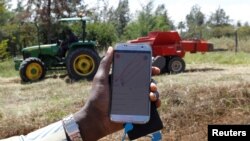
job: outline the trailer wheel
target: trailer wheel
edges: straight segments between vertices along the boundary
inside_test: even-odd
[[[169,63],[171,58],[169,57],[165,57],[165,64],[166,62],[165,66],[161,72],[164,73],[170,73],[169,67]]]
[[[21,78],[23,82],[36,81],[43,79],[45,77],[46,71],[44,63],[39,59],[37,58],[31,57],[26,59],[21,63],[20,67],[19,72]]]
[[[179,57],[175,57],[171,59],[170,58],[168,65],[168,70],[170,73],[174,73],[174,74],[183,72],[185,69],[185,63],[183,59]]]
[[[97,71],[99,65],[100,59],[100,58],[96,52],[91,49],[85,48],[79,48],[68,54],[66,61],[67,70],[68,74],[71,79],[78,80],[83,79],[92,80]]]

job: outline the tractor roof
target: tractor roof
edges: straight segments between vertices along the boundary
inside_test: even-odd
[[[62,18],[58,20],[60,21],[86,21],[91,20],[90,17],[74,17],[72,18]]]

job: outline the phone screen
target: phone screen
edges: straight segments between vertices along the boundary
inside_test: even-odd
[[[149,91],[151,76],[151,51],[138,51],[118,50],[114,52],[113,70],[112,81],[112,92],[111,111],[111,115],[130,115],[149,116],[150,112]]]

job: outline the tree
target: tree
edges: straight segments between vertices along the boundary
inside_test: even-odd
[[[177,27],[180,31],[182,37],[183,34],[183,29],[185,29],[185,27],[186,27],[184,22],[182,20],[181,22],[179,22]]]
[[[174,28],[173,22],[172,22],[168,16],[167,11],[164,5],[159,5],[156,10],[157,11],[153,11],[153,1],[149,1],[145,6],[143,6],[141,11],[138,11],[138,15],[137,19],[130,23],[126,26],[124,36],[125,39],[132,39],[136,38],[140,36],[145,36],[151,31],[164,31],[169,30]]]
[[[6,9],[8,2],[4,0],[0,0],[0,59],[4,59],[4,58],[8,57],[9,53],[8,51],[16,50],[16,48],[15,44],[12,44],[14,43],[9,41],[12,41],[14,39],[13,34],[16,30],[16,25],[12,23],[13,15],[14,14]]]
[[[110,18],[109,13],[111,9],[113,13],[113,7],[109,8],[109,0],[97,0],[97,4],[95,8],[93,9],[94,13],[95,14],[91,16],[94,16],[94,21],[109,22],[110,19],[108,18]],[[101,5],[103,6],[100,6]]]
[[[116,33],[115,28],[112,24],[107,23],[97,21],[99,22],[95,22],[88,25],[87,28],[88,33],[87,36],[87,40],[90,40],[97,41],[97,46],[100,48],[105,48],[111,45],[112,45],[113,42],[117,40],[117,35],[114,33]]]
[[[62,1],[58,0],[46,0],[42,1],[38,0],[28,0],[27,3],[26,14],[25,12],[26,18],[24,18],[29,20],[27,21],[36,21],[40,26],[42,30],[43,28],[43,35],[42,39],[44,43],[49,43],[51,39],[51,33],[56,32],[50,27],[52,27],[52,23],[56,20],[60,18],[67,17],[73,17],[77,16],[78,12],[82,12],[86,11],[86,6],[84,6],[81,2],[81,0],[66,0]]]
[[[10,15],[10,11],[9,13],[6,8],[6,4],[5,0],[0,0],[0,25],[3,25],[7,23],[9,19]]]
[[[53,13],[53,17],[53,18],[57,19],[65,17],[70,17],[77,16],[78,12],[83,12],[87,9],[84,8],[86,7],[82,2],[81,4],[81,0],[63,0],[65,1],[57,0],[46,0],[42,1],[38,0],[28,0],[27,3],[27,7],[26,11],[30,13],[30,12],[34,12],[30,14],[42,20],[46,20],[47,19],[52,18],[51,14],[52,15]]]
[[[238,28],[238,33],[240,37],[240,38],[247,39],[249,38],[250,34],[250,26],[245,25]]]
[[[129,16],[130,16],[129,11],[129,5],[128,0],[119,0],[119,3],[117,9],[115,11],[115,18],[113,22],[114,22],[119,38],[124,32],[124,28],[127,26],[127,22],[128,23],[130,19]]]
[[[244,26],[249,26],[249,24],[250,23],[246,22],[245,21]]]
[[[153,29],[155,25],[153,14],[153,1],[149,1],[146,5],[142,7],[142,11],[138,11],[138,14],[137,19],[132,22],[126,27],[124,35],[126,39],[132,39],[141,36],[145,36],[147,35],[149,31],[153,30]]]
[[[205,21],[205,17],[203,13],[202,14],[200,6],[196,5],[194,5],[191,9],[190,13],[186,16],[186,21],[188,29],[188,36],[193,37],[193,36],[197,36],[197,34],[201,34],[198,36],[202,37],[202,26],[204,25]]]
[[[209,19],[208,23],[213,26],[221,26],[230,25],[230,20],[228,15],[226,15],[225,11],[223,11],[225,10],[219,7],[215,12],[216,13],[212,13]]]
[[[0,0],[0,27],[1,25],[0,32],[0,41],[7,37],[9,35],[5,32],[4,31],[3,26],[4,26],[10,21],[12,14],[11,16],[11,12],[9,12],[6,8],[6,4],[5,0]]]
[[[242,26],[242,23],[239,21],[237,21],[237,25],[235,26],[240,27]]]
[[[9,40],[4,40],[0,41],[0,60],[2,60],[9,56],[9,52],[8,54],[7,49],[8,43],[7,45],[8,41]]]
[[[200,6],[196,5],[194,5],[191,10],[190,12],[186,17],[188,27],[195,26],[200,26],[204,24],[205,18],[204,14],[201,12],[201,10]]]
[[[154,30],[168,30],[172,29],[171,30],[175,28],[173,23],[168,16],[168,14],[164,4],[160,5],[159,4],[155,11],[155,17],[154,15],[155,22],[156,26],[155,24]]]
[[[208,24],[210,27],[212,36],[215,37],[219,38],[223,36],[228,36],[226,37],[234,36],[234,32],[235,32],[234,26],[230,24],[230,20],[231,21],[229,17],[222,8],[219,7],[216,11],[214,11],[216,12],[211,14],[209,19]]]

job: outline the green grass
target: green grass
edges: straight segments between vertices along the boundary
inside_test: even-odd
[[[236,54],[233,52],[227,51],[229,52],[212,52],[203,54],[199,53],[193,54],[187,53],[183,60],[185,60],[187,64],[199,64],[203,63],[214,64],[223,64],[232,65],[243,64],[250,65],[250,55],[249,53],[239,52]],[[1,62],[0,63],[0,77],[5,77],[5,78],[9,77],[13,77],[18,76],[18,71],[15,71],[14,67],[14,63],[13,59],[8,59],[8,60]],[[54,74],[51,72],[47,74]]]
[[[239,52],[235,54],[234,52],[229,52],[229,51],[227,52],[211,52],[203,54],[199,53],[193,54],[187,53],[183,60],[185,60],[187,64],[199,64],[203,63],[214,64],[218,64],[235,65],[250,65],[250,55],[249,53]]]
[[[18,71],[15,71],[14,64],[14,63],[13,59],[8,59],[8,60],[1,62],[0,63],[0,77],[11,77],[18,76]]]

